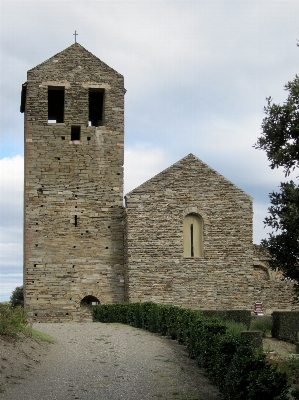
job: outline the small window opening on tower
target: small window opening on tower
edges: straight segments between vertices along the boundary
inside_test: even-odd
[[[21,100],[20,112],[23,113],[25,112],[27,90],[27,83],[25,83],[22,85]]]
[[[80,126],[71,126],[71,141],[80,141],[81,126],[80,128]]]
[[[89,91],[89,118],[88,125],[91,126],[103,126],[104,124],[104,111],[103,113],[104,105],[104,89],[94,89],[90,88]]]
[[[78,219],[77,215],[73,216],[75,217],[75,227],[79,226],[78,225]]]
[[[48,89],[48,123],[63,123],[64,121],[64,88],[63,86],[59,87],[55,86],[49,86]]]

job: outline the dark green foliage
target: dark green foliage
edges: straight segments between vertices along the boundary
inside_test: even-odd
[[[288,388],[286,375],[277,371],[275,367],[267,364],[263,355],[256,353],[249,341],[239,336],[227,333],[227,324],[220,319],[216,317],[214,312],[213,317],[208,317],[201,312],[168,305],[159,305],[148,303],[133,303],[110,305],[98,305],[93,308],[93,317],[95,321],[106,322],[124,322],[130,325],[165,335],[177,340],[187,346],[190,357],[195,358],[200,366],[204,368],[213,382],[217,385],[225,400],[288,400],[286,393]]]
[[[222,393],[225,387],[225,382],[224,378],[227,373],[233,358],[237,350],[241,345],[242,343],[246,343],[241,337],[237,337],[229,334],[225,334],[219,338],[215,351],[211,360],[210,367],[210,375],[215,383],[219,388]]]
[[[263,332],[258,330],[259,331],[247,331],[241,332],[241,336],[250,342],[254,348],[262,348],[263,344]]]
[[[280,184],[280,192],[276,193],[274,192],[270,194],[270,199],[271,205],[268,210],[270,215],[265,218],[265,224],[272,227],[275,233],[270,233],[268,239],[264,239],[261,244],[266,247],[270,255],[269,265],[274,269],[278,268],[283,272],[285,276],[299,282],[299,201],[299,187],[292,181]],[[299,293],[299,288],[295,291]]]
[[[236,352],[234,355],[227,374],[226,373],[224,386],[222,392],[227,399],[240,400],[248,399],[249,400],[288,400],[287,391],[288,391],[287,378],[286,374],[276,371],[277,367],[266,363],[264,355],[255,355],[251,347],[245,344],[238,347]]]
[[[299,166],[299,155],[298,151],[299,145],[299,77],[296,75],[294,80],[289,82],[285,85],[285,89],[288,93],[287,101],[281,105],[272,103],[272,97],[267,98],[267,105],[264,109],[266,116],[262,123],[262,136],[259,138],[255,147],[266,151],[270,163],[270,167],[273,169],[281,166],[284,167],[285,173],[288,174],[290,170]]]
[[[299,400],[299,389],[295,389],[294,390],[293,389],[291,393],[292,395],[294,400]]]
[[[191,333],[193,329],[193,325],[196,319],[202,318],[202,316],[201,312],[188,309],[180,308],[181,307],[176,307],[176,315],[177,315],[176,319],[177,325],[176,323],[177,331],[177,339],[180,343],[185,345],[188,346],[190,341]]]
[[[245,325],[241,323],[239,323],[232,321],[225,321],[225,325],[227,326],[227,333],[229,333],[235,336],[240,336],[244,331],[247,332],[247,329]]]
[[[12,308],[14,308],[18,306],[24,307],[24,297],[23,286],[18,286],[20,287],[16,287],[12,293],[11,297],[10,298],[10,304]]]
[[[265,334],[270,334],[272,330],[273,324],[273,320],[272,316],[254,316],[252,319],[250,327],[250,330],[259,330],[263,332],[264,337],[267,335]]]
[[[251,314],[250,310],[204,310],[202,311],[201,311],[204,316],[209,317],[217,317],[224,321],[233,321],[239,323],[241,323],[245,325],[247,329],[249,329],[251,321]]]
[[[292,181],[280,184],[280,192],[274,192],[270,194],[270,199],[271,205],[268,210],[270,215],[265,219],[265,224],[271,227],[272,231],[267,239],[262,240],[261,244],[267,249],[270,256],[270,265],[273,269],[278,268],[284,273],[285,277],[292,279],[299,283],[299,186]],[[278,167],[283,167],[286,177],[293,170],[299,167],[299,78],[296,74],[295,80],[286,83],[285,88],[288,92],[287,101],[281,105],[272,103],[271,97],[267,99],[268,103],[264,110],[266,114],[262,124],[262,135],[258,140],[255,147],[266,151],[272,169]],[[297,301],[299,298],[299,286],[297,283],[294,288]]]
[[[290,375],[291,382],[295,384],[299,384],[299,358],[296,356],[291,356],[291,357],[285,360],[285,364]]]
[[[299,323],[299,311],[276,311],[272,313],[273,318],[272,337],[282,340],[289,341],[287,342],[295,343],[298,341]]]
[[[27,321],[27,317],[23,307],[19,306],[13,308],[9,307],[8,303],[0,303],[0,336],[17,337],[18,333],[23,331],[26,329]]]

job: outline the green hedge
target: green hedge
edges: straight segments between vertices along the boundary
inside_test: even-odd
[[[299,331],[299,311],[276,311],[272,313],[273,318],[272,337],[294,343],[298,341],[297,335]]]
[[[159,305],[148,302],[143,303],[127,303],[111,305],[98,305],[93,308],[93,320],[101,322],[116,322],[128,324],[137,328],[145,329],[168,336],[187,346],[191,358],[195,358],[200,366],[206,370],[210,378],[219,388],[224,400],[287,400],[288,387],[286,374],[278,372],[275,366],[267,364],[264,355],[256,352],[248,341],[240,336],[228,334],[226,324],[218,317],[208,317],[202,312],[169,305]]]

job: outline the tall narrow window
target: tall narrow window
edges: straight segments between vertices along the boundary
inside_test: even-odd
[[[89,125],[94,126],[103,126],[104,124],[104,89],[94,89],[90,88],[89,91]]]
[[[79,126],[71,126],[71,141],[78,141],[80,140],[81,132],[81,127]]]
[[[191,257],[194,257],[194,244],[193,229],[193,224],[190,224],[190,245]]]
[[[48,89],[48,122],[57,123],[63,123],[64,121],[64,87],[56,86],[49,86]]]
[[[202,217],[196,214],[189,214],[184,218],[183,227],[184,253],[184,257],[193,257],[191,258],[201,257],[203,254],[203,226]]]

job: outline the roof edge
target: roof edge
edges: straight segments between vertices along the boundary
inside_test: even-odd
[[[109,68],[117,74],[121,76],[124,76],[117,71],[104,62],[98,57],[96,56],[79,43],[77,42],[75,43],[74,43],[63,50],[57,53],[40,63],[28,70],[27,72],[30,72],[48,62],[63,53],[74,47],[78,47],[98,60],[105,66]]]
[[[193,159],[194,161],[198,161],[211,170],[216,174],[226,181],[228,182],[238,190],[245,194],[247,196],[253,201],[253,197],[246,192],[217,171],[204,162],[193,154],[191,153],[190,153],[184,157],[171,165],[152,177],[136,187],[129,192],[125,194],[124,199],[128,195],[129,195],[133,192],[149,182],[153,179],[160,175],[165,173],[170,169],[183,161],[187,159]]]

